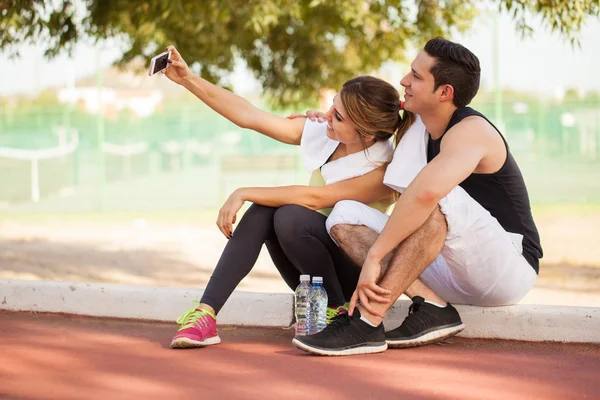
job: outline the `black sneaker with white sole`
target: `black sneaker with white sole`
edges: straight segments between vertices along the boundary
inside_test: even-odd
[[[426,303],[423,298],[419,296],[414,296],[412,304],[409,309],[409,314],[398,328],[386,332],[386,342],[390,348],[403,348],[420,346],[436,342],[459,333],[464,329],[464,325],[457,310],[449,303],[443,308],[430,303]]]
[[[385,351],[387,347],[385,333],[382,322],[377,328],[370,325],[360,319],[361,315],[358,309],[355,309],[353,316],[346,314],[339,315],[332,320],[331,324],[319,333],[312,335],[296,337],[292,340],[293,345],[302,350],[313,354],[329,356],[338,356],[377,353]]]

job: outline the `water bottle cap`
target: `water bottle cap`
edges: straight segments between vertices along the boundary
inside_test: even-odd
[[[312,280],[313,284],[316,283],[323,283],[323,277],[315,276],[314,276]]]
[[[310,282],[310,275],[300,275],[300,282]]]

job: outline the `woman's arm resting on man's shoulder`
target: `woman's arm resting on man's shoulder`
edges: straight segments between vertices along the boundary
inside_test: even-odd
[[[166,48],[171,51],[171,59],[165,73],[168,78],[184,87],[216,112],[242,128],[251,129],[284,143],[299,145],[305,122],[305,118],[290,119],[278,116],[255,107],[247,100],[225,89],[215,85],[198,76],[193,75],[177,50],[173,45]]]

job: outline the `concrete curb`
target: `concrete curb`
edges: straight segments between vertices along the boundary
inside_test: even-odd
[[[177,317],[192,306],[192,300],[199,300],[204,291],[199,289],[147,287],[113,284],[13,280],[0,280],[0,310],[27,311],[61,313],[103,317],[156,320],[174,322]],[[243,292],[235,292],[229,299],[219,314],[219,324],[232,325],[289,327],[292,323],[293,296],[287,294],[274,294]]]
[[[165,288],[108,284],[40,281],[0,280],[0,310],[47,312],[107,317],[164,321],[174,321],[182,312],[191,307],[192,301],[201,298],[203,289]],[[469,306],[457,306],[466,327],[460,336],[473,338],[594,343],[600,343],[600,308],[518,305],[507,307],[484,308]],[[228,325],[274,327],[290,327],[293,322],[293,294],[256,293],[235,291],[219,315],[219,324]],[[387,330],[399,325],[407,314],[409,301],[398,301],[388,313],[385,322]]]
[[[461,305],[456,306],[465,325],[465,330],[458,336],[470,338],[476,338],[533,341],[551,341],[581,343],[600,343],[600,308],[590,307],[519,305],[499,307],[480,307]],[[388,313],[385,322],[387,330],[399,326],[408,313],[410,302],[406,300],[397,302]]]

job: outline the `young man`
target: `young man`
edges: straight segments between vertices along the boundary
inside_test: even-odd
[[[400,81],[405,90],[405,109],[420,116],[428,137],[427,145],[423,144],[423,167],[409,183],[402,180],[402,161],[397,149],[393,162],[389,165],[384,182],[402,193],[391,216],[352,202],[338,203],[328,222],[331,235],[345,252],[363,268],[351,303],[349,315],[340,317],[319,334],[294,339],[294,344],[302,350],[321,355],[345,355],[381,352],[390,347],[411,347],[430,343],[458,333],[464,328],[458,312],[449,302],[485,306],[514,304],[523,298],[535,283],[542,254],[538,232],[532,217],[527,190],[521,173],[500,132],[481,114],[467,106],[479,90],[480,68],[478,57],[461,45],[437,37],[429,41],[411,65],[411,71]],[[399,328],[384,333],[382,322],[386,312],[403,292],[413,300],[408,316]]]

